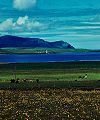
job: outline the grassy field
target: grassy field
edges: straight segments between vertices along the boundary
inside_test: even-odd
[[[75,62],[59,62],[45,63],[14,63],[10,64],[6,63],[1,63],[0,65],[0,69],[1,71],[5,70],[9,71],[10,70],[14,70],[15,65],[16,66],[16,70],[72,70],[77,71],[75,70],[76,68],[79,72],[82,68],[82,70],[91,70],[91,73],[94,69],[98,69],[99,71],[100,67],[100,63],[99,61],[95,62],[91,61],[87,62],[89,61],[80,62],[82,61],[78,62],[77,61]]]
[[[16,77],[20,79],[29,79],[34,80],[39,79],[41,81],[71,81],[80,80],[78,81],[87,80],[100,80],[100,62],[74,62],[70,63],[70,62],[68,63],[30,63],[8,64],[0,64],[0,81],[7,81],[15,77],[15,75],[16,73]],[[85,79],[85,74],[87,74],[87,76]]]
[[[47,49],[48,53],[58,53],[71,52],[90,52],[93,50],[83,49],[66,49],[52,48],[0,48],[0,54],[27,54],[40,53],[45,53]]]
[[[0,120],[91,120],[99,120],[100,118],[100,91],[96,90],[88,91],[77,90],[59,89],[42,89],[38,90],[34,89],[36,90],[19,91],[21,90],[0,90]]]
[[[40,87],[54,87],[54,83],[57,88],[70,87],[95,87],[100,88],[100,62],[74,62],[70,63],[36,63],[12,64],[0,64],[0,82],[2,82],[1,89],[3,85],[5,88],[9,87],[9,84],[5,84],[10,82],[11,79],[19,78],[20,83],[21,81],[20,85],[15,85],[16,87],[27,86],[27,84],[30,86],[29,88],[37,87],[36,83],[35,85],[37,79],[38,79],[40,83]],[[31,79],[31,83],[27,83],[26,86],[24,82],[24,84],[21,82],[25,79],[27,79],[27,81],[30,81]],[[10,85],[11,89],[13,85],[11,83]],[[86,78],[85,76],[86,74]]]
[[[77,80],[80,81],[85,80],[83,81],[92,80],[100,80],[100,71],[98,70],[97,70],[92,71],[92,74],[90,69],[90,71],[88,70],[76,70],[78,71],[72,70],[16,70],[16,72],[12,70],[12,71],[10,70],[8,71],[0,71],[0,81],[9,81],[11,79],[15,78],[15,74],[16,74],[16,78],[19,78],[20,80],[25,79],[27,79],[35,81],[37,79],[39,79],[41,81],[73,81]],[[86,79],[85,76],[84,78],[85,74],[87,74],[87,75]]]

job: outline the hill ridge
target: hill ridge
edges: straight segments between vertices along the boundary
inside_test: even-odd
[[[0,48],[13,47],[33,47],[34,48],[39,47],[54,48],[58,48],[71,49],[75,49],[73,46],[68,43],[63,41],[63,40],[51,42],[46,41],[40,38],[27,38],[15,36],[9,35],[4,35],[6,36],[1,36],[0,39]]]

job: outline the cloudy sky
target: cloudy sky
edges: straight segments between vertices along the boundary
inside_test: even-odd
[[[92,49],[100,49],[100,0],[69,0],[71,1],[63,0],[0,0],[0,35],[7,35],[7,34],[20,36],[27,37],[36,37],[44,39],[50,41],[54,41],[63,40],[71,44],[75,47],[77,48]]]

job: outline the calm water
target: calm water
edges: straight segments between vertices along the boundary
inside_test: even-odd
[[[36,55],[32,54],[28,54],[24,55],[26,54],[20,54],[22,55],[18,54],[17,55],[15,54],[10,55],[8,54],[0,54],[0,62],[3,62],[16,63],[32,62],[60,62],[75,61],[100,61],[100,53],[98,52],[86,52],[82,53],[69,53],[53,54],[34,54]]]

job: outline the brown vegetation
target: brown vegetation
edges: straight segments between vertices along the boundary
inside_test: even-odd
[[[59,89],[46,89],[42,90],[33,90],[23,91],[15,90],[17,91],[11,90],[0,90],[0,120],[91,120],[99,120],[100,118],[100,91],[98,90],[87,91],[77,90]]]

